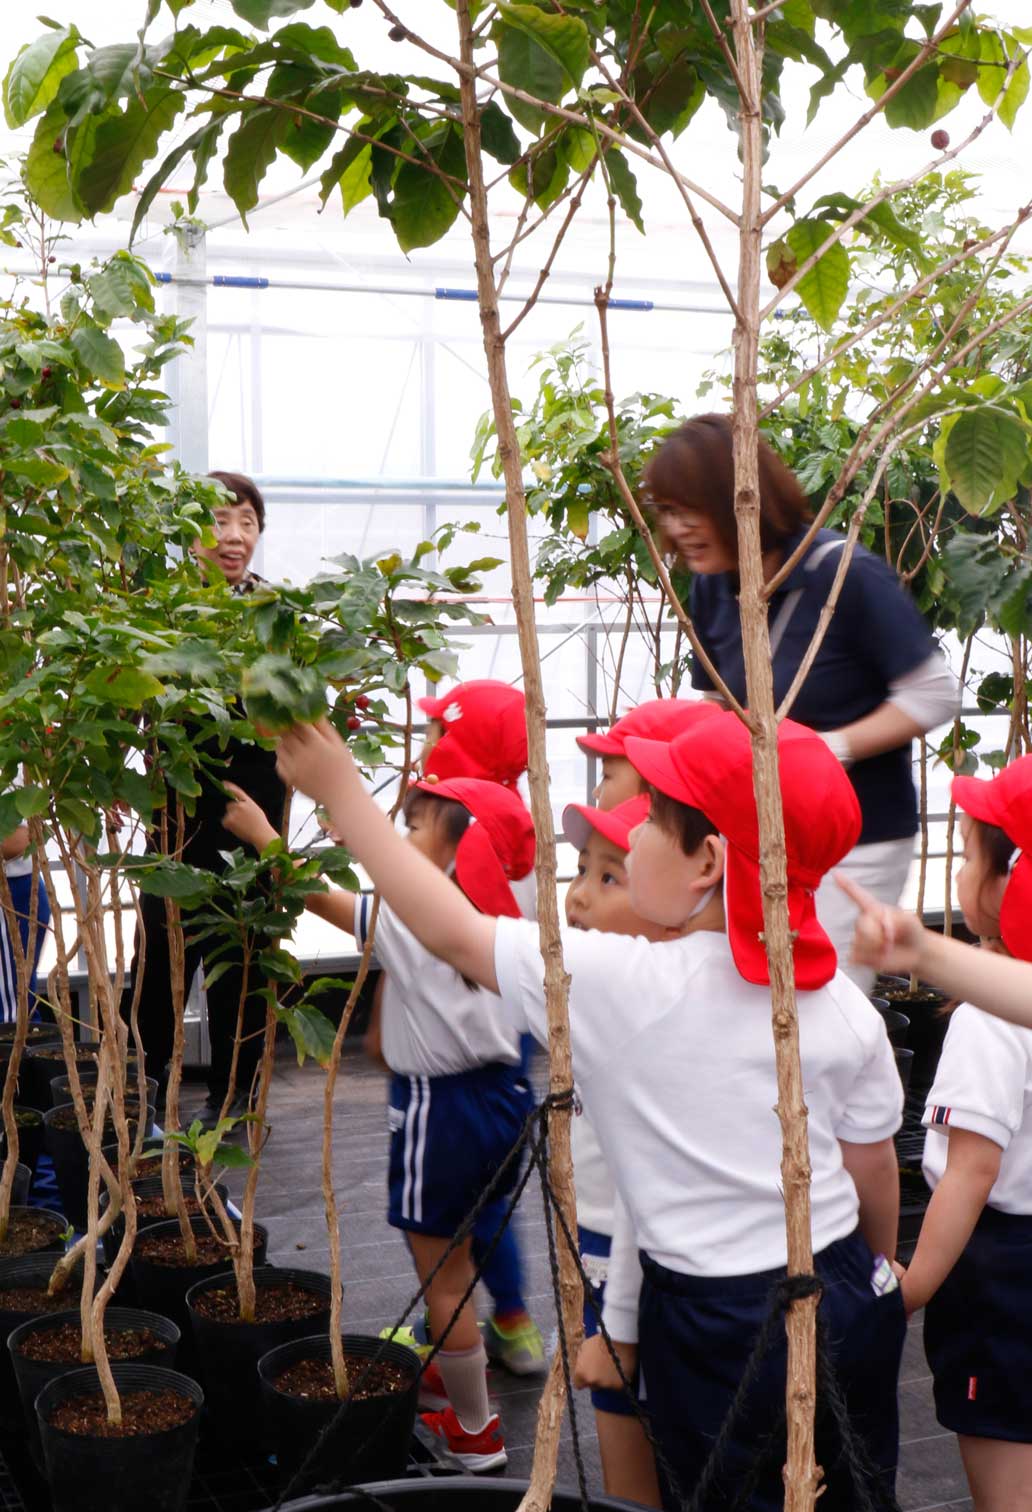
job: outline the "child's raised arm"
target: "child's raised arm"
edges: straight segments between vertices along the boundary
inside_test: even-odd
[[[325,808],[344,845],[363,866],[391,908],[425,948],[466,977],[494,993],[498,988],[494,957],[495,921],[479,913],[443,872],[403,839],[365,790],[348,749],[327,720],[295,727],[280,739],[277,766],[281,778]]]
[[[927,931],[913,915],[882,903],[851,880],[838,875],[838,884],[860,908],[852,950],[853,960],[880,970],[917,975],[954,996],[1020,1026],[1032,1027],[1032,965],[991,951],[986,951]]]

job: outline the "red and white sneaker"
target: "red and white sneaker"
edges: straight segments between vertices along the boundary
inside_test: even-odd
[[[435,1361],[431,1361],[425,1368],[419,1379],[418,1406],[420,1412],[439,1412],[449,1407],[450,1402],[442,1375]]]
[[[508,1462],[498,1414],[492,1415],[482,1429],[474,1434],[464,1429],[451,1406],[442,1411],[421,1414],[421,1420],[428,1430],[444,1442],[447,1448],[471,1474],[480,1474],[502,1467]]]

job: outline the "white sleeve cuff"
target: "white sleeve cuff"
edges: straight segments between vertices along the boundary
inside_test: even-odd
[[[960,706],[960,690],[958,682],[941,654],[937,651],[918,666],[890,683],[886,700],[901,711],[925,732],[956,717]]]
[[[947,1108],[930,1104],[925,1109],[922,1121],[927,1129],[946,1135],[952,1127],[979,1134],[1006,1151],[1012,1139],[1012,1131],[1006,1124],[985,1115],[953,1106]]]

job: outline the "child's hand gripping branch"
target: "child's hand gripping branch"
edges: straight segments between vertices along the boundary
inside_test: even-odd
[[[498,989],[494,958],[495,920],[479,913],[444,873],[399,833],[365,790],[360,774],[343,740],[326,720],[295,727],[281,738],[276,766],[283,781],[301,791],[327,811],[333,830],[389,900],[393,910],[427,950],[453,967],[462,976],[495,993]]]

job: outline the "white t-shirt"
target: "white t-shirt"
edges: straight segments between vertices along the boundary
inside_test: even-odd
[[[496,996],[480,988],[470,988],[453,968],[430,954],[382,900],[375,930],[375,953],[387,974],[383,997],[381,1028],[383,1057],[392,1071],[405,1075],[446,1076],[492,1063],[518,1064],[520,1060],[518,1033],[506,1021]],[[373,899],[365,894],[356,908],[355,936],[360,948],[364,945]]]
[[[1003,1152],[998,1176],[988,1196],[988,1205],[1005,1213],[1032,1214],[1032,1030],[1007,1023],[966,1003],[952,1013],[938,1068],[928,1097],[923,1120],[928,1129],[923,1156],[923,1171],[930,1186],[935,1188],[946,1167],[949,1128],[956,1127],[980,1134],[999,1145]]]
[[[729,1276],[767,1270],[787,1262],[780,1169],[782,1154],[769,988],[750,985],[737,974],[726,937],[709,931],[662,943],[589,931],[563,931],[565,963],[571,975],[570,1012],[574,1075],[639,1246],[666,1268],[697,1276]],[[838,1140],[871,1143],[890,1137],[901,1122],[902,1088],[881,1017],[858,989],[839,972],[824,989],[799,995],[800,1036],[812,1167],[812,1235],[817,1252],[853,1231],[859,1214],[856,1190],[843,1165]],[[514,1027],[546,1041],[543,971],[536,928],[517,920],[497,920],[495,963],[504,1009]]]
[[[586,1112],[582,1111],[573,1118],[571,1125],[571,1143],[578,1222],[583,1227],[611,1237],[614,1229],[615,1186],[593,1126]]]

